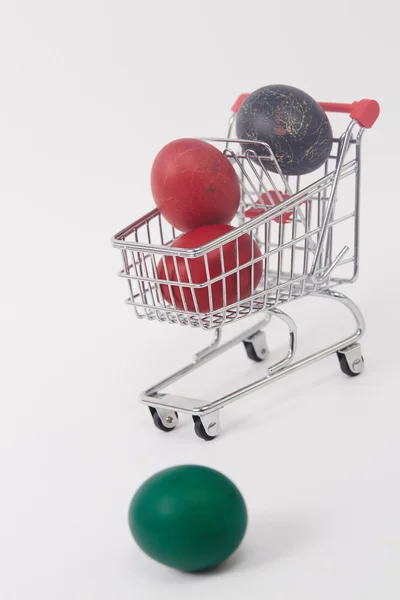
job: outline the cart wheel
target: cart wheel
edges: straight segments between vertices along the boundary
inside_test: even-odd
[[[362,355],[354,359],[352,357],[349,361],[349,357],[346,354],[339,351],[337,354],[341,370],[344,374],[350,377],[355,377],[361,374],[364,369],[364,359]]]
[[[248,358],[256,362],[261,362],[265,360],[267,356],[268,352],[265,335],[264,331],[259,331],[249,338],[243,341],[244,345]]]
[[[210,422],[209,426],[207,431],[202,421],[201,417],[195,415],[193,417],[194,425],[194,429],[197,436],[205,441],[210,441],[214,439],[218,436],[219,430],[219,424],[218,419]],[[211,430],[213,434],[207,432]],[[215,435],[214,433],[215,429]]]
[[[160,430],[165,432],[169,432],[174,430],[177,424],[178,420],[178,412],[167,411],[166,409],[157,409],[153,407],[149,407],[150,412],[152,416],[155,427]]]

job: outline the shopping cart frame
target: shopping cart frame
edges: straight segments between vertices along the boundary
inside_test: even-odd
[[[331,288],[346,283],[352,283],[358,278],[359,262],[360,167],[361,140],[365,129],[372,126],[379,114],[379,106],[374,100],[364,100],[350,104],[320,103],[326,111],[350,113],[350,121],[343,135],[336,141],[338,146],[334,169],[309,185],[293,193],[269,146],[265,144],[266,153],[275,164],[277,174],[290,193],[289,197],[251,220],[246,220],[242,203],[239,215],[239,228],[199,248],[184,249],[166,244],[155,244],[144,241],[138,239],[137,230],[147,227],[155,219],[162,220],[156,209],[118,233],[112,239],[113,246],[119,249],[123,255],[124,269],[119,274],[128,280],[131,292],[128,304],[134,304],[137,316],[153,320],[162,320],[214,330],[214,341],[195,355],[192,362],[140,394],[140,401],[149,407],[156,428],[168,432],[176,428],[179,413],[190,415],[193,419],[196,435],[207,441],[214,439],[220,432],[219,411],[230,403],[272,382],[337,352],[342,372],[350,376],[360,375],[364,368],[360,340],[365,330],[365,324],[361,311],[351,299]],[[282,242],[282,216],[292,210],[294,216],[291,220],[306,223],[309,202],[317,200],[319,212],[323,190],[329,190],[319,227],[313,233],[305,224],[304,255],[308,254],[311,247],[312,260],[310,268],[305,260],[303,278],[295,289],[292,264],[291,277],[280,285],[268,305],[268,283],[259,294],[254,289],[250,301],[245,303],[239,298],[229,311],[210,311],[206,317],[165,303],[158,310],[154,299],[163,282],[158,276],[155,267],[151,274],[147,268],[148,256],[153,253],[150,264],[155,266],[154,256],[160,256],[164,263],[166,255],[186,262],[201,257],[238,239],[238,235],[250,234],[274,220],[280,220],[278,241]],[[266,375],[211,402],[163,392],[170,385],[242,342],[249,358],[257,362],[265,361],[269,357],[264,329],[274,315],[288,327],[289,339],[288,350],[283,358],[267,368]],[[295,321],[279,307],[283,302],[292,301],[306,295],[337,301],[349,310],[355,321],[355,331],[334,344],[319,350],[300,360],[294,361],[297,347],[297,330]],[[334,277],[334,270],[347,262],[343,259],[350,248],[346,245],[332,256],[332,228],[339,220],[333,218],[338,187],[341,179],[350,175],[355,176],[354,199],[354,246],[351,261],[352,271],[349,277]],[[236,114],[246,95],[241,95],[233,107],[227,138],[208,138],[209,142],[224,143],[225,154],[240,166],[242,187],[247,193],[247,206],[256,206],[254,199],[247,191],[253,185],[231,148],[232,143],[246,144],[245,140],[232,139],[231,134]],[[223,326],[229,322],[227,314],[234,315],[233,321],[258,312],[263,315],[262,319],[245,331],[222,343]],[[196,289],[202,288],[190,280],[186,282],[178,281],[180,289],[189,288],[195,300]],[[353,161],[345,162],[350,144],[355,144],[355,157]],[[132,283],[139,285],[139,301],[135,302]],[[254,156],[247,154],[241,159],[247,159],[254,173]],[[132,252],[133,264],[128,264],[127,252]],[[284,247],[277,245],[278,261]],[[358,133],[354,138],[353,131],[355,126],[359,127]],[[133,241],[129,239],[134,231],[137,238]],[[248,308],[247,312],[239,313],[243,306]],[[204,283],[209,286],[219,278]],[[282,290],[290,290],[285,298]],[[305,217],[301,207],[305,204]]]

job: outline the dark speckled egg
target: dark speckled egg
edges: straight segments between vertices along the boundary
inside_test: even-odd
[[[317,169],[326,161],[330,154],[332,146],[332,130],[327,115],[318,103],[306,93],[294,87],[283,85],[271,85],[260,88],[248,96],[239,109],[236,122],[237,138],[248,140],[257,140],[269,144],[282,170],[285,175],[301,175],[309,173]],[[245,150],[252,148],[258,155],[265,154],[265,148],[258,145],[251,146],[246,144]],[[265,167],[271,171],[277,171],[273,162],[264,161]]]

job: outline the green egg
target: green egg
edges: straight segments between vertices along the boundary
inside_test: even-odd
[[[244,500],[240,492],[230,479],[215,470],[206,467],[193,465],[183,465],[161,471],[150,478],[138,489],[131,502],[129,510],[129,524],[132,535],[141,549],[153,559],[168,566],[184,571],[199,571],[209,569],[221,563],[235,551],[243,539],[247,524],[247,512]]]

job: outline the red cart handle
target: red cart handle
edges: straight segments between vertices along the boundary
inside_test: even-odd
[[[232,112],[237,113],[240,107],[244,101],[250,94],[248,93],[242,93],[237,99],[231,108]]]
[[[365,128],[371,128],[379,116],[380,108],[377,101],[368,99],[365,99],[353,102],[352,104],[321,102],[320,105],[326,112],[331,112],[348,113],[352,119],[356,120],[359,124],[361,126]],[[237,113],[242,103],[250,94],[241,94],[232,107],[232,112]]]
[[[379,116],[380,111],[380,107],[377,101],[369,99],[361,99],[363,100],[353,102],[352,104],[334,103],[329,103],[321,102],[320,105],[326,112],[332,112],[349,113],[351,118],[357,121],[359,125],[365,128],[371,128]]]

